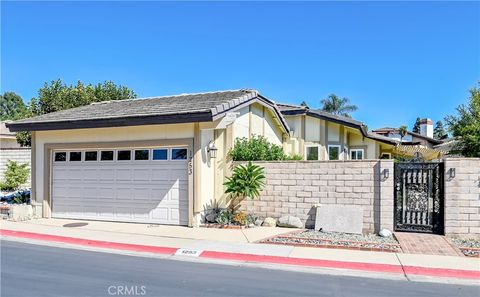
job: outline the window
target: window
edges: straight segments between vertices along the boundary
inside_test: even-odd
[[[103,161],[113,161],[114,159],[114,151],[101,151],[101,153],[100,160]]]
[[[97,155],[98,155],[97,151],[88,151],[86,152],[85,153],[85,161],[97,161]]]
[[[391,159],[391,153],[382,153],[380,157],[380,159]]]
[[[350,152],[350,156],[351,160],[360,160],[364,159],[364,149],[351,149]]]
[[[152,154],[152,159],[155,160],[167,160],[168,158],[168,150],[166,149],[153,149]]]
[[[122,161],[126,161],[131,160],[131,151],[129,150],[121,150],[117,151],[117,160]]]
[[[329,145],[328,148],[328,152],[329,160],[339,160],[340,158],[340,146],[338,145]]]
[[[187,159],[187,149],[180,149],[176,148],[178,149],[172,149],[172,160],[183,160]]]
[[[80,152],[70,152],[69,155],[69,161],[81,161],[82,157],[82,153]]]
[[[65,152],[56,152],[54,158],[55,162],[65,162],[67,157],[67,153]]]
[[[306,146],[305,151],[306,149],[305,158],[307,160],[319,160],[319,147],[317,146]]]
[[[148,160],[149,158],[149,150],[135,150],[135,160]]]

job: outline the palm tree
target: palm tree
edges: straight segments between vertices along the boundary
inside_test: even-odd
[[[334,94],[330,94],[326,99],[321,100],[322,106],[323,104],[322,110],[333,114],[347,117],[351,117],[349,112],[353,112],[357,110],[359,108],[355,105],[351,105],[349,99],[345,97],[344,98],[340,98]]]
[[[403,137],[405,137],[407,135],[408,131],[408,129],[406,125],[401,125],[403,126],[400,126],[398,130],[399,130],[400,138],[401,136],[401,141],[403,141]]]

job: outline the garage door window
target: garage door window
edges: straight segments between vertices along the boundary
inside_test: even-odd
[[[85,153],[85,161],[97,161],[97,155],[98,155],[97,151],[88,151],[86,152]]]
[[[149,150],[135,150],[135,160],[149,160]]]
[[[167,160],[168,158],[168,150],[166,149],[153,149],[152,154],[152,159],[155,160]]]
[[[103,161],[113,161],[114,159],[114,151],[101,151],[101,156],[100,160]]]
[[[131,151],[129,150],[119,150],[117,153],[117,160],[122,161],[127,161],[131,160]]]
[[[82,152],[70,152],[69,155],[69,161],[73,162],[77,161],[81,161],[82,159]]]
[[[187,159],[187,149],[172,149],[172,160],[183,160]]]
[[[55,155],[55,159],[54,157],[55,162],[64,162],[66,161],[67,153],[65,152],[56,152]]]

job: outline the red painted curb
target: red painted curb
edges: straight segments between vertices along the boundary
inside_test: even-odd
[[[336,268],[377,272],[398,273],[404,274],[401,266],[397,265],[368,263],[354,262],[350,262],[330,260],[313,259],[276,256],[258,255],[250,254],[232,253],[209,251],[204,251],[199,257],[222,259],[247,261],[252,262],[259,262],[281,264],[306,266]]]
[[[84,239],[60,236],[44,234],[10,230],[0,229],[0,235],[10,236],[15,237],[46,241],[67,243],[77,245],[105,248],[121,250],[125,250],[141,252],[146,252],[162,254],[167,254],[172,255],[179,249],[175,248],[165,247],[151,246],[132,244],[110,242],[104,241]]]
[[[232,260],[265,263],[317,267],[344,269],[375,272],[409,274],[416,275],[470,279],[480,279],[480,271],[449,269],[420,267],[414,266],[405,266],[386,264],[365,263],[315,259],[260,255],[209,251],[203,251],[199,256],[205,258]],[[142,252],[146,252],[171,255],[175,254],[178,248],[151,246],[92,240],[29,232],[0,229],[0,235],[46,241],[67,243],[70,244],[95,247]]]

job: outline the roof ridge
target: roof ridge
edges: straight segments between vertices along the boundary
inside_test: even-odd
[[[164,98],[179,97],[197,95],[214,94],[219,93],[234,92],[238,91],[251,92],[258,94],[258,91],[254,89],[242,88],[241,89],[237,89],[221,90],[205,92],[189,93],[184,93],[173,95],[151,96],[147,97],[135,98],[122,99],[116,100],[111,100],[96,102],[91,103],[90,105],[101,104],[111,103],[116,102],[121,102],[139,100],[159,99]]]

